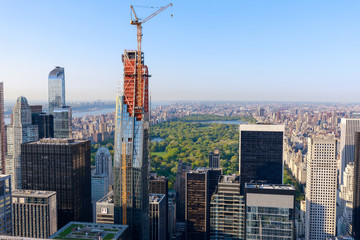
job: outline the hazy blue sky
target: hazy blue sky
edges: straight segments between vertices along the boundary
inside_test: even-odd
[[[165,11],[145,24],[143,30],[143,49],[146,63],[152,76],[150,86],[152,100],[238,100],[323,101],[360,101],[360,0],[249,0],[215,1],[174,0],[174,7]],[[137,1],[119,0],[0,0],[0,81],[4,81],[6,101],[14,101],[18,95],[24,95],[31,101],[47,100],[47,77],[50,70],[57,65],[65,67],[67,100],[115,100],[117,80],[122,79],[122,68],[121,55],[125,49],[136,49],[136,28],[130,25],[130,4],[152,6],[164,6],[170,1],[156,0]],[[137,14],[144,18],[157,9],[137,8]]]

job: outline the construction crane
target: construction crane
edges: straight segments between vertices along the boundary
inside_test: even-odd
[[[142,115],[148,107],[147,102],[147,90],[147,86],[148,72],[147,67],[143,65],[142,58],[141,42],[142,40],[142,25],[172,5],[172,2],[166,6],[161,8],[143,20],[139,19],[136,14],[133,5],[131,5],[131,10],[134,15],[135,19],[131,19],[130,23],[137,26],[137,48],[135,60],[130,61],[125,53],[124,72],[124,100],[128,105],[127,109],[132,117],[138,121],[143,119]],[[130,199],[133,194],[132,188],[128,189],[127,180],[131,178],[131,170],[127,171],[132,165],[128,152],[132,152],[132,138],[128,138],[131,139],[131,144],[124,142],[122,143],[121,168],[121,194],[122,216],[122,224],[127,225],[132,223],[128,221],[128,212],[127,205],[129,201],[135,201]],[[134,127],[136,123],[132,123],[132,132],[135,133]],[[133,216],[130,210],[130,220]],[[134,66],[135,62],[137,66]]]
[[[147,17],[143,20],[139,19],[136,14],[133,5],[131,5],[131,10],[134,15],[135,19],[131,19],[130,24],[133,25],[137,26],[137,76],[135,81],[136,95],[138,99],[136,99],[136,102],[141,103],[143,99],[141,98],[143,97],[141,93],[140,94],[141,88],[143,67],[142,64],[142,51],[141,47],[142,39],[142,24],[143,24],[151,19],[160,13],[168,8],[174,5],[171,3],[161,8]],[[137,112],[141,111],[141,109],[135,109],[136,113]]]

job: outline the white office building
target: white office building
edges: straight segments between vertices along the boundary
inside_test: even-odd
[[[326,138],[308,138],[307,172],[306,203],[305,239],[318,240],[330,239],[335,237],[336,225],[336,195],[337,173],[336,155],[337,153],[337,142],[333,137]]]
[[[31,110],[26,98],[22,96],[18,98],[16,103],[13,109],[12,124],[7,125],[7,151],[5,169],[6,174],[12,175],[11,182],[12,180],[12,189],[22,189],[21,166],[21,144],[24,143],[38,140],[38,125],[32,125],[31,114]]]

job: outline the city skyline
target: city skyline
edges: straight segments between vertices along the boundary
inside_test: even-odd
[[[355,90],[358,86],[359,74],[357,68],[360,50],[357,45],[360,35],[355,30],[360,18],[357,13],[360,8],[360,3],[353,1],[341,2],[335,1],[269,2],[265,1],[243,2],[232,1],[227,4],[213,3],[204,4],[187,1],[173,1],[174,7],[144,26],[143,50],[150,58],[146,60],[151,70],[150,90],[153,101],[173,100],[211,100],[238,101],[313,101],[358,102]],[[121,55],[124,49],[136,49],[136,29],[129,24],[130,16],[129,4],[163,6],[169,2],[160,0],[150,2],[146,1],[109,1],[106,5],[99,3],[79,1],[43,1],[33,1],[8,2],[2,1],[0,5],[0,33],[7,37],[0,40],[0,80],[4,82],[5,101],[14,101],[18,96],[25,95],[30,102],[47,100],[46,87],[47,75],[50,70],[59,65],[66,69],[66,84],[68,101],[97,99],[112,100],[116,95],[115,83],[122,78]],[[144,18],[157,9],[135,8],[138,14]],[[60,17],[52,18],[54,12],[47,9],[59,9],[61,13]],[[225,61],[218,60],[228,55]]]

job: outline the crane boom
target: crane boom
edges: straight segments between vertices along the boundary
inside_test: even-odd
[[[144,101],[142,94],[140,93],[141,91],[143,73],[142,54],[142,24],[148,21],[169,7],[174,5],[171,3],[161,8],[149,16],[147,17],[142,21],[138,18],[135,12],[133,5],[131,5],[131,9],[134,14],[135,18],[133,21],[133,18],[130,22],[131,25],[136,25],[137,27],[137,52],[136,61],[137,65],[136,72],[133,73],[136,75],[135,85],[136,99],[134,99],[135,105],[139,108],[135,109],[135,113],[141,113],[142,109],[141,108],[143,105],[143,99]]]
[[[151,19],[155,16],[159,14],[161,12],[167,9],[169,7],[174,5],[171,3],[161,8],[146,18],[141,22],[144,23]]]

